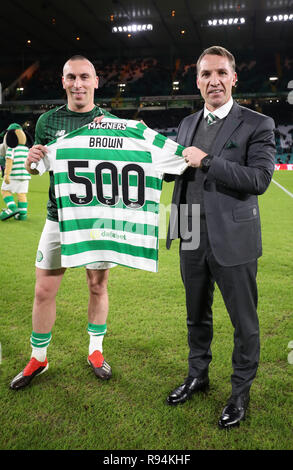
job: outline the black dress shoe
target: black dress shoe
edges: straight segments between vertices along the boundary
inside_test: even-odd
[[[231,396],[226,406],[223,410],[222,414],[219,420],[218,424],[221,429],[228,429],[232,427],[239,426],[241,420],[245,420],[245,416],[246,412],[249,402],[249,394],[244,394],[246,395]]]
[[[205,390],[209,384],[209,379],[207,375],[203,376],[197,377],[188,377],[184,383],[177,388],[173,390],[167,398],[167,404],[172,405],[176,405],[181,404],[191,398],[194,393]]]

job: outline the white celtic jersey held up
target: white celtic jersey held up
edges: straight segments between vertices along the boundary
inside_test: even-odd
[[[37,167],[40,174],[50,170],[54,172],[55,189],[61,238],[62,267],[75,267],[99,261],[107,261],[130,267],[156,272],[158,268],[158,246],[159,204],[164,173],[181,174],[188,167],[182,155],[184,147],[158,133],[137,121],[108,118],[104,118],[100,124],[93,122],[66,135],[48,145],[49,152]]]

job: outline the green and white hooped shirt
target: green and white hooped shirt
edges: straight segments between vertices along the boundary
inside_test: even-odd
[[[158,268],[158,247],[159,205],[164,173],[181,174],[188,168],[182,155],[184,147],[158,133],[137,121],[108,118],[104,118],[100,124],[92,122],[48,144],[49,153],[39,164],[37,168],[41,175],[46,171],[53,171],[61,237],[61,262],[63,267],[75,267],[99,261],[106,261],[134,268],[157,272]]]
[[[10,175],[10,180],[30,180],[31,176],[25,168],[25,163],[29,150],[28,146],[21,145],[16,146],[18,147],[12,148],[8,147],[5,158],[13,159],[12,169]]]

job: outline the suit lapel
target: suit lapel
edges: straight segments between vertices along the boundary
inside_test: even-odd
[[[186,135],[184,141],[183,145],[187,147],[192,145],[193,137],[195,133],[196,129],[201,118],[203,113],[203,110],[200,111],[194,115],[194,119],[191,125],[188,127]]]
[[[224,146],[231,136],[235,130],[240,124],[243,120],[240,106],[234,102],[233,106],[230,112],[227,116],[220,131],[216,137],[214,142],[210,153],[213,155],[220,155],[221,152]]]

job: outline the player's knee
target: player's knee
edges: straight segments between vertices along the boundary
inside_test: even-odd
[[[91,295],[100,296],[106,295],[107,293],[107,282],[96,282],[92,281],[88,283],[89,287],[89,290]]]
[[[37,281],[35,288],[35,298],[38,303],[43,303],[55,298],[56,294],[56,290],[50,283],[38,282]]]
[[[87,276],[88,284],[89,291],[91,295],[100,296],[106,295],[107,293],[107,282],[108,278],[105,276],[97,275],[93,273]]]

